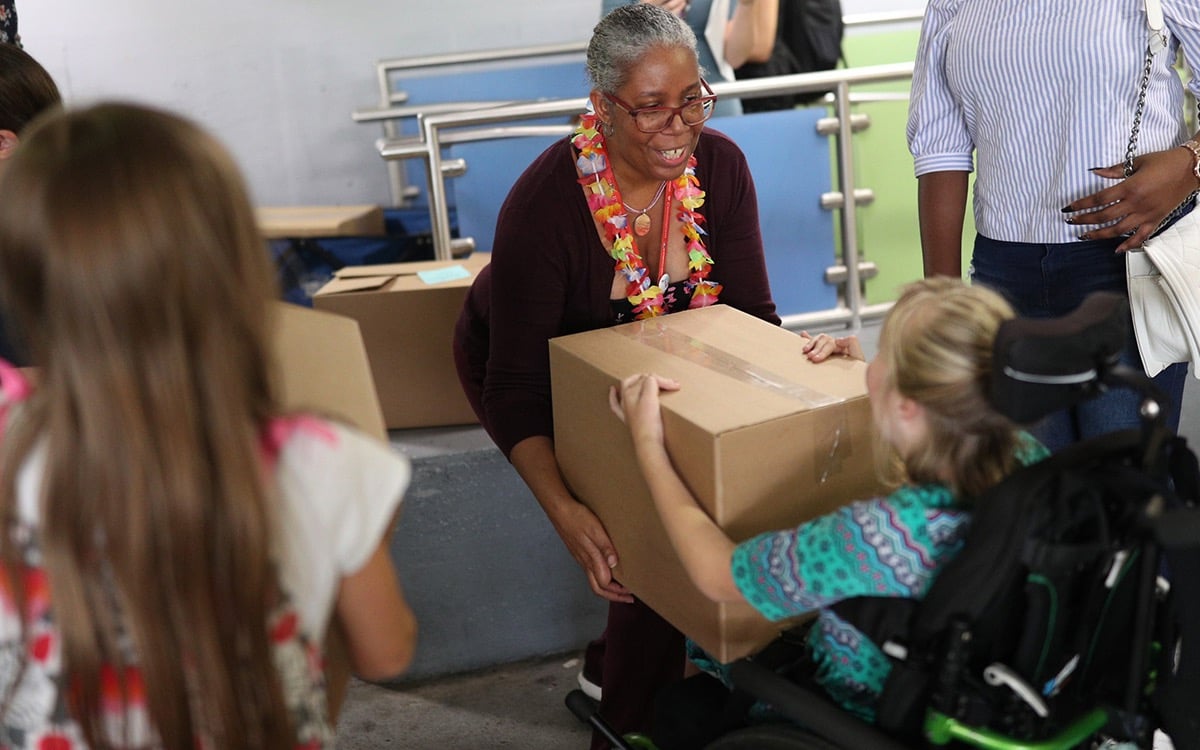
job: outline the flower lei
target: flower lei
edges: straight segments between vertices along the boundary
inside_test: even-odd
[[[664,292],[651,278],[647,268],[638,252],[629,228],[622,201],[607,155],[606,145],[595,114],[585,113],[571,143],[580,153],[577,163],[581,176],[578,181],[584,190],[588,205],[610,244],[610,254],[616,262],[615,271],[625,279],[627,296],[637,320],[666,314]],[[706,279],[714,262],[701,241],[703,216],[695,210],[703,204],[705,195],[695,175],[696,157],[692,154],[684,171],[670,186],[672,198],[680,207],[677,217],[682,223],[689,268],[688,285],[694,288],[688,308],[705,307],[716,303],[723,286]]]

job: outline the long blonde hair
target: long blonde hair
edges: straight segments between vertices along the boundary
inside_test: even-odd
[[[969,501],[1013,470],[1019,432],[1014,424],[991,407],[987,397],[991,374],[994,341],[1000,324],[1015,314],[1003,297],[985,287],[968,285],[957,279],[941,277],[917,281],[905,287],[881,328],[878,356],[884,363],[884,386],[924,406],[928,428],[925,441],[894,462],[895,480],[917,483],[942,482],[957,495]]]
[[[121,742],[101,722],[101,669],[127,665],[121,634],[130,637],[144,681],[151,719],[163,746],[286,747],[294,742],[265,626],[279,588],[269,552],[274,515],[261,457],[260,426],[277,411],[267,353],[272,272],[243,182],[232,159],[212,137],[178,116],[138,106],[112,103],[36,121],[0,182],[0,301],[39,372],[38,386],[7,436],[0,462],[0,510],[8,525],[1,556],[12,581],[23,562],[12,533],[17,501],[16,472],[44,440],[46,463],[39,514],[40,548],[49,577],[54,616],[61,631],[72,712],[94,748]]]

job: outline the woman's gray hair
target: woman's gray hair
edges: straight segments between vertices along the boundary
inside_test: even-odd
[[[648,49],[655,47],[678,47],[688,49],[693,56],[697,56],[697,41],[692,29],[680,18],[659,6],[643,2],[635,2],[615,9],[602,18],[595,27],[587,51],[587,71],[594,90],[613,95],[625,82],[633,66],[637,64]]]

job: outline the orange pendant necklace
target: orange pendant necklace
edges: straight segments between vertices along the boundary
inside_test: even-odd
[[[639,215],[633,220],[633,225],[634,231],[637,236],[644,236],[650,231],[651,225],[651,220],[648,213],[657,203],[663,194],[667,184],[665,180],[660,186],[653,200],[644,209],[637,209],[622,201],[622,204],[627,213],[635,213]]]

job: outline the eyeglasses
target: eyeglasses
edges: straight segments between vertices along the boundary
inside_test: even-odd
[[[629,114],[633,119],[636,127],[643,133],[657,133],[667,129],[678,115],[686,127],[700,124],[711,118],[717,97],[703,78],[700,82],[706,95],[692,99],[677,107],[657,106],[634,108],[613,95],[605,94],[606,98]]]

